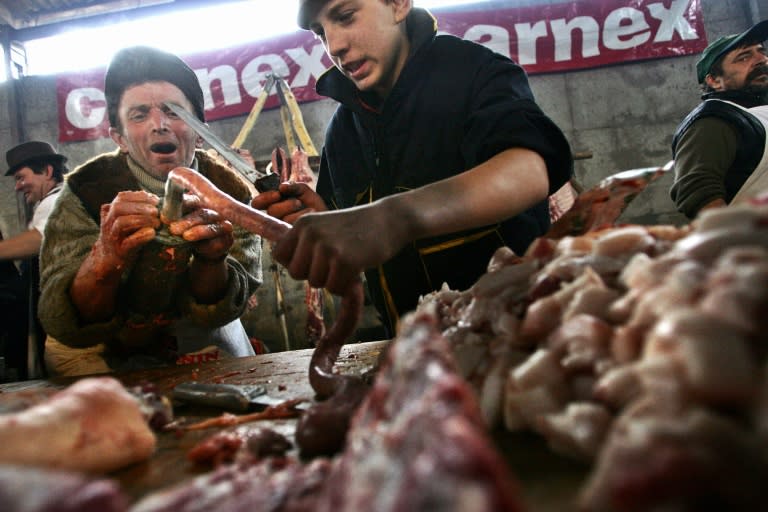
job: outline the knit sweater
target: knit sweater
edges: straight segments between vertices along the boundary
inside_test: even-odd
[[[191,254],[182,241],[170,250],[157,239],[142,248],[134,266],[123,274],[115,315],[107,321],[95,323],[83,323],[69,293],[71,285],[82,263],[100,234],[100,205],[111,202],[119,191],[145,189],[129,168],[127,155],[116,152],[101,155],[87,162],[68,175],[58,201],[48,221],[41,253],[41,296],[39,304],[39,317],[47,333],[65,345],[72,347],[87,347],[104,343],[108,355],[123,355],[127,346],[136,347],[135,352],[148,351],[157,356],[166,349],[169,338],[178,343],[178,356],[185,353],[185,340],[190,332],[198,339],[239,318],[245,310],[248,299],[261,282],[261,238],[239,228],[235,228],[235,242],[228,255],[229,279],[225,296],[216,304],[199,304],[191,295],[187,281],[186,265]],[[237,199],[246,203],[250,198],[250,190],[233,171],[215,161],[202,151],[197,151],[195,160],[198,170],[218,187]],[[173,255],[173,268],[167,261],[160,267],[157,257],[165,258],[169,254]]]

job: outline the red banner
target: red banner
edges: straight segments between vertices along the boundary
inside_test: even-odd
[[[702,51],[707,44],[699,0],[571,0],[563,3],[520,7],[508,6],[509,2],[491,2],[459,7],[433,9],[440,31],[480,43],[515,60],[530,74],[567,71],[642,60],[694,54]],[[224,50],[184,56],[184,60],[195,70],[204,91],[207,121],[247,114],[261,91],[267,75],[273,73],[285,76],[299,103],[322,99],[314,91],[315,81],[331,64],[319,41],[309,32],[298,31],[291,34]],[[103,88],[104,69],[57,76],[57,97],[59,113],[59,141],[66,142],[95,139],[109,135]],[[279,105],[274,90],[264,107],[268,109]]]

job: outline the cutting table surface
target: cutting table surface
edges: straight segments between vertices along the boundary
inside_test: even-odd
[[[313,395],[307,376],[312,350],[297,350],[207,363],[112,374],[127,387],[150,383],[161,393],[169,395],[176,384],[190,380],[236,384],[263,384],[270,396],[281,399],[304,398],[311,399]],[[559,456],[551,452],[541,438],[533,434],[524,434],[495,431],[492,436],[494,442],[504,455],[519,482],[529,511],[538,512],[573,510],[576,493],[588,473],[589,467],[582,463]],[[216,428],[182,433],[166,432],[158,434],[158,449],[152,458],[109,475],[119,481],[125,491],[134,501],[153,491],[171,486],[192,478],[210,469],[197,466],[187,459],[187,452],[200,440],[214,433]],[[339,372],[347,374],[359,374],[374,367],[380,354],[387,342],[380,341],[345,345],[335,365]],[[20,382],[0,385],[0,405],[18,396],[50,393],[71,383],[75,379],[51,379]],[[193,421],[219,416],[224,411],[207,408],[176,407],[174,415]],[[257,426],[271,428],[292,439],[296,420],[270,420],[258,422]]]

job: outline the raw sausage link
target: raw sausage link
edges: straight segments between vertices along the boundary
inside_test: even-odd
[[[223,217],[233,223],[253,233],[261,236],[270,241],[277,241],[285,235],[290,229],[291,225],[240,202],[217,188],[206,178],[191,168],[178,167],[169,173],[168,178],[181,185],[199,198],[203,206],[216,211]]]

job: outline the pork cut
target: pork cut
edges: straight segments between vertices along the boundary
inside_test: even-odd
[[[95,473],[106,473],[149,458],[154,452],[157,439],[150,428],[137,398],[126,390],[119,381],[111,377],[92,377],[78,381],[44,401],[25,410],[0,416],[0,463],[43,467]]]

